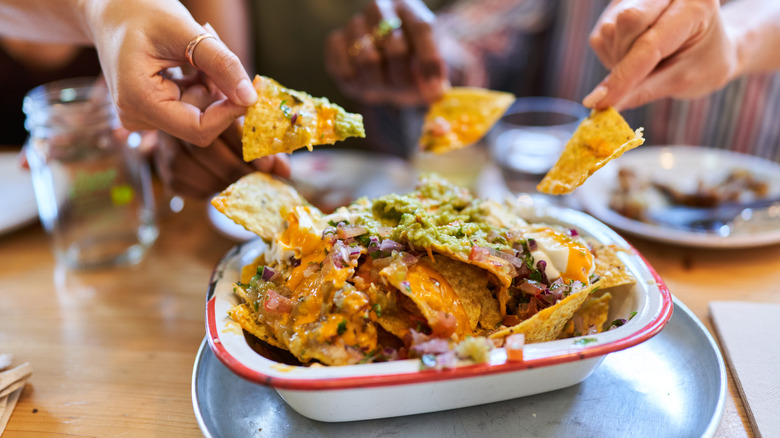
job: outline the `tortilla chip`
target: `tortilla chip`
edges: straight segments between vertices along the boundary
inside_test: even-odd
[[[411,313],[402,308],[395,312],[383,312],[381,317],[377,317],[377,322],[384,330],[402,340],[405,338],[411,328],[417,328],[415,322],[412,317]]]
[[[424,119],[423,132],[419,140],[421,150],[437,153],[443,153],[462,148],[476,142],[486,134],[515,100],[515,96],[509,93],[471,87],[453,87],[448,90],[441,99],[431,106]]]
[[[477,330],[478,325],[485,329],[494,329],[502,320],[499,310],[498,302],[493,296],[488,288],[489,279],[484,270],[472,265],[465,264],[441,255],[436,255],[433,263],[427,257],[422,260],[428,263],[447,280],[460,300],[468,316],[472,332]]]
[[[644,143],[642,135],[642,128],[633,131],[617,111],[611,107],[604,110],[591,112],[590,116],[582,121],[566,145],[564,150],[556,163],[537,186],[537,190],[544,193],[557,195],[570,193],[591,175],[611,160],[620,157],[623,153]]]
[[[609,306],[612,296],[609,292],[605,292],[604,294],[598,297],[589,297],[566,324],[563,330],[559,336],[559,339],[581,336],[587,334],[590,328],[594,326],[596,333],[600,333],[604,331],[604,325],[607,321],[609,310]]]
[[[448,325],[441,319],[445,315],[451,315],[455,320],[454,332],[462,339],[473,333],[469,316],[463,303],[446,277],[436,270],[430,260],[423,258],[417,263],[408,267],[401,263],[393,263],[379,272],[381,276],[401,293],[411,299],[434,332],[446,331]]]
[[[636,280],[622,261],[618,257],[618,252],[627,250],[618,247],[614,245],[607,245],[592,243],[592,248],[594,255],[594,260],[595,266],[594,273],[598,275],[601,279],[601,288],[605,289],[628,284],[634,284]]]
[[[488,338],[503,338],[512,334],[517,334],[521,333],[525,334],[525,342],[530,343],[545,342],[557,339],[566,324],[589,296],[593,292],[600,287],[599,280],[595,283],[590,285],[579,292],[572,294],[550,307],[544,309],[535,314],[531,317],[514,326],[500,329],[490,334]]]
[[[211,200],[212,205],[219,211],[248,230],[257,234],[265,240],[270,241],[279,230],[283,229],[285,222],[284,212],[294,207],[308,204],[297,192],[294,188],[282,181],[260,172],[256,172],[247,175],[231,185]]]
[[[240,305],[234,306],[228,310],[228,314],[232,320],[239,324],[242,328],[242,329],[268,344],[278,348],[287,349],[284,345],[276,339],[268,326],[262,323],[258,323],[256,317],[250,309],[248,304],[245,303]]]
[[[244,160],[248,161],[265,156],[283,152],[288,153],[303,147],[312,149],[312,145],[331,144],[349,137],[365,137],[362,115],[347,112],[341,107],[332,103],[327,98],[315,98],[306,93],[285,88],[273,79],[257,75],[253,81],[259,96],[257,102],[248,109],[244,123],[242,142]]]

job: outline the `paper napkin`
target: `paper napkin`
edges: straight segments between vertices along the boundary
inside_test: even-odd
[[[754,431],[757,436],[772,437],[780,436],[780,418],[778,408],[780,404],[780,374],[777,369],[780,362],[780,303],[761,303],[718,301],[710,303],[710,313],[724,352],[732,370]]]
[[[11,364],[11,356],[6,354],[0,354],[0,385],[0,436],[3,433],[26,382],[32,372],[32,367],[28,362],[6,371],[2,371]]]

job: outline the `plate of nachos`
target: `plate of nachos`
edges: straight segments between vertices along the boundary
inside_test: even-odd
[[[245,176],[212,200],[216,208],[259,238],[231,249],[215,268],[207,299],[207,337],[212,351],[229,369],[250,382],[274,387],[288,404],[302,415],[321,421],[348,421],[416,414],[506,400],[567,387],[587,379],[606,354],[634,346],[656,335],[671,318],[672,302],[668,289],[647,262],[617,234],[587,214],[548,205],[527,204],[511,198],[502,203],[481,199],[435,175],[423,176],[412,192],[360,199],[325,215],[284,182],[258,173]]]

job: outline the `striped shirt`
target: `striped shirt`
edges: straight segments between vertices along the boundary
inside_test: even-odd
[[[459,16],[462,28],[455,34],[470,34],[469,27],[483,29],[480,41],[466,39],[465,43],[470,53],[484,53],[473,56],[485,60],[484,69],[495,70],[483,75],[490,79],[481,85],[515,92],[518,96],[529,95],[553,96],[580,102],[608,73],[589,46],[588,37],[608,1],[604,0],[489,0],[495,3],[504,3],[503,8],[524,11],[532,20],[516,19],[502,28],[494,21],[482,26],[474,17]],[[747,153],[780,162],[780,71],[740,77],[708,96],[691,100],[662,99],[623,113],[626,119],[632,127],[644,126],[647,145],[669,145],[674,144],[701,145]],[[485,28],[494,30],[495,34],[503,36],[504,46],[496,46],[497,39],[483,33]],[[517,64],[539,72],[518,72]],[[541,54],[533,48],[540,43],[545,48]],[[466,7],[461,5],[452,9],[455,14]],[[451,18],[443,21],[445,25],[459,21]],[[514,73],[514,83],[505,79]],[[500,14],[510,16],[503,9]],[[496,54],[503,51],[503,59]]]

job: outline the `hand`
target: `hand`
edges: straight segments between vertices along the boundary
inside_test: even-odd
[[[325,53],[326,69],[343,92],[347,95],[365,103],[374,104],[414,105],[434,102],[449,87],[447,67],[435,38],[434,29],[435,15],[419,0],[374,0],[368,4],[363,13],[356,14],[343,28],[333,31],[326,40]]]
[[[590,36],[590,43],[601,61],[612,72],[582,101],[585,106],[601,109],[611,106],[619,108],[633,108],[664,97],[693,98],[702,96],[721,88],[740,73],[736,45],[724,27],[718,0],[613,0],[603,13]]]
[[[243,161],[241,139],[243,122],[243,118],[232,122],[230,126],[206,147],[198,147],[165,134],[160,136],[160,142],[156,151],[155,160],[159,175],[164,184],[178,194],[190,197],[205,199],[222,190],[242,176],[258,170],[263,172],[275,174],[288,179],[290,175],[289,157],[285,154],[280,154],[264,157],[248,163]],[[198,108],[206,107],[214,101],[214,94],[206,87],[194,81],[188,85],[183,81],[178,81],[185,89],[181,100]]]
[[[141,0],[130,2],[123,0],[88,0],[85,4],[86,18],[121,122],[129,130],[156,128],[197,145],[209,144],[252,104],[256,101],[257,95],[246,72],[237,57],[218,39],[206,38],[197,45],[193,55],[195,63],[215,88],[224,94],[205,108],[198,108],[182,100],[182,92],[175,82],[160,73],[170,68],[186,64],[185,51],[190,40],[207,31],[195,22],[185,7],[173,0]]]

